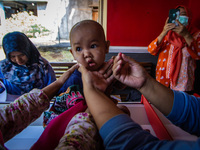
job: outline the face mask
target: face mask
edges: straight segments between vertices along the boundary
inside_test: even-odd
[[[188,24],[188,21],[189,17],[185,16],[179,16],[179,19],[178,19],[181,24],[185,26],[189,25]]]

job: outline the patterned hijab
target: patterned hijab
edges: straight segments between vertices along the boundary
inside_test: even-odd
[[[178,77],[182,61],[182,48],[185,46],[186,42],[184,38],[176,33],[170,30],[166,36],[168,40],[168,42],[172,44],[174,46],[173,53],[170,58],[167,58],[170,60],[168,64],[167,73],[167,77],[168,77],[172,80],[172,84],[175,85],[177,85],[176,84]],[[181,7],[185,9],[188,17],[189,17],[188,24],[188,26],[186,26],[187,30],[189,31],[191,35],[194,35],[197,31],[197,29],[191,26],[191,22],[192,16],[191,11],[186,7],[182,5],[180,5],[175,8],[177,9]]]
[[[45,85],[43,80],[45,75],[48,70],[47,69],[47,64],[40,55],[39,51],[37,49],[34,45],[29,39],[26,35],[20,32],[12,32],[5,35],[2,42],[5,55],[6,55],[6,59],[2,60],[0,63],[1,70],[6,80],[7,80],[21,89],[21,94],[28,92],[32,89],[35,88],[41,88]],[[22,53],[26,55],[28,59],[28,61],[26,65],[19,65],[11,61],[9,54],[14,51],[17,51]]]

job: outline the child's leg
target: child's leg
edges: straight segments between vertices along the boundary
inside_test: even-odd
[[[65,131],[65,133],[63,137],[61,138],[59,143],[56,149],[69,149],[71,150],[76,149],[85,150],[85,149],[89,150],[93,149],[97,149],[98,143],[98,130],[92,117],[90,114],[91,113],[87,113],[83,112],[84,113],[79,113],[73,117],[71,121],[69,123]]]

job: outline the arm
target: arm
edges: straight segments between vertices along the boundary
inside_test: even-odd
[[[49,107],[49,103],[50,101],[57,92],[62,85],[76,68],[78,68],[78,65],[75,65],[66,72],[57,80],[51,84],[42,89],[43,90],[34,89],[28,93],[24,94],[12,103],[8,104],[5,108],[1,109],[0,110],[0,129],[3,135],[5,142],[20,132],[32,122],[36,119],[41,115],[43,111]]]
[[[175,124],[179,126],[185,130],[193,134],[200,135],[198,126],[200,122],[199,111],[200,102],[197,98],[190,96],[184,93],[179,93],[175,91],[173,92],[171,89],[164,86],[147,74],[147,72],[132,59],[131,58],[120,54],[116,57],[113,68],[114,75],[119,81],[139,90],[151,103],[155,106]]]
[[[42,89],[46,95],[47,95],[49,99],[51,99],[57,94],[59,90],[70,76],[79,66],[77,64],[73,66],[69,69],[60,77],[58,77],[60,78],[49,85],[45,87]]]
[[[40,90],[38,89],[34,89],[28,93],[24,94],[17,99],[6,106],[4,108],[0,109],[0,129],[2,133],[4,140],[4,142],[8,141],[10,139],[20,132],[41,115],[43,111],[49,107],[49,101],[48,97]]]
[[[158,39],[157,44],[159,45],[165,36],[168,32],[170,30],[171,30],[177,26],[173,23],[168,23],[168,19],[170,18],[167,18],[164,26],[162,31],[158,37],[156,38]]]
[[[173,104],[174,94],[173,96],[173,91],[159,83],[149,75],[148,74],[143,67],[142,67],[135,61],[129,57],[128,57],[123,54],[118,54],[114,61],[113,70],[113,74],[117,80],[131,87],[135,88],[141,92],[146,98],[160,110],[163,114],[168,115],[171,111]]]
[[[88,107],[90,111],[94,118],[95,122],[100,130],[100,134],[102,138],[104,143],[105,149],[163,149],[170,149],[186,148],[184,147],[191,148],[199,148],[198,140],[197,142],[175,141],[171,142],[163,140],[164,141],[159,141],[156,137],[152,136],[149,132],[145,131],[127,115],[117,108],[115,104],[101,92],[95,87],[93,83],[97,81],[96,75],[91,72],[87,70],[81,66],[82,75],[84,91],[85,96]],[[136,81],[137,87],[142,84]],[[128,72],[131,70],[125,70]],[[144,81],[146,80],[141,79]]]
[[[164,26],[162,31],[158,37],[149,44],[148,49],[149,53],[153,55],[157,55],[160,51],[161,50],[165,49],[165,46],[168,46],[166,45],[167,43],[166,34],[167,34],[169,30],[173,29],[175,26],[175,24],[173,23],[168,23],[168,17],[167,19]]]
[[[178,91],[174,91],[174,102],[172,110],[170,113],[167,117],[172,123],[180,127],[184,130],[190,133],[195,135],[200,136],[199,123],[200,125],[200,116],[199,118],[200,111],[199,106],[200,108],[200,98],[198,98],[194,96],[189,95],[186,93]]]
[[[85,97],[89,110],[94,118],[98,128],[100,129],[103,124],[114,116],[119,114],[123,114],[123,112],[117,107],[116,106],[111,99],[110,99],[103,93],[96,88],[96,85],[98,85],[98,87],[101,87],[101,83],[103,85],[105,85],[105,82],[100,82],[104,79],[93,72],[89,71],[85,68],[82,65],[80,68],[82,73],[83,89]]]

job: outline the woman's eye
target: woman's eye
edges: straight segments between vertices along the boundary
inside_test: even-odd
[[[26,56],[25,55],[25,54],[21,54],[20,57]]]
[[[97,46],[98,45],[95,44],[91,45],[91,48],[96,48]]]
[[[76,51],[81,51],[81,49],[82,48],[78,47],[77,46]]]

